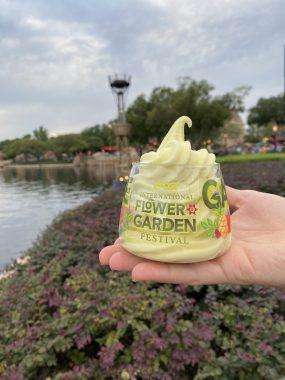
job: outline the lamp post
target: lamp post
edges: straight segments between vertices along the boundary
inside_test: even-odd
[[[224,142],[225,152],[227,155],[228,151],[228,135],[229,134],[225,133],[223,135]]]
[[[278,126],[277,125],[273,125],[272,128],[273,133],[272,137],[274,145],[274,152],[277,152],[278,139],[277,134],[278,130]]]

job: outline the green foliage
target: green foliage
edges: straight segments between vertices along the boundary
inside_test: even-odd
[[[47,150],[47,143],[43,142],[44,141],[39,141],[26,138],[22,138],[24,139],[17,139],[4,145],[3,151],[4,155],[8,158],[14,158],[16,155],[21,154],[30,154],[34,156],[38,159],[39,159],[42,154]]]
[[[275,125],[275,123],[269,123],[263,126],[258,127],[259,133],[258,135],[262,137],[267,137],[267,138],[275,134],[275,133],[272,129],[273,125]],[[285,125],[279,125],[277,135],[285,136]]]
[[[13,159],[17,155],[22,153],[25,154],[33,154],[38,160],[47,151],[53,151],[60,157],[63,153],[72,155],[81,151],[94,150],[100,149],[104,145],[113,145],[115,142],[114,130],[106,125],[101,126],[97,125],[96,126],[84,129],[81,133],[60,135],[56,137],[48,138],[48,131],[42,126],[37,129],[33,132],[33,139],[30,135],[26,135],[22,138],[11,140],[7,140],[0,142],[0,149],[8,159]]]
[[[264,137],[261,131],[262,128],[257,126],[256,124],[250,124],[247,129],[245,137],[245,141],[251,142],[255,142],[254,139],[258,140],[257,142],[262,141],[262,137]],[[251,141],[252,140],[254,141]]]
[[[251,134],[247,134],[246,136],[245,134],[245,142],[253,143],[257,143],[261,142],[261,138],[255,135]]]
[[[127,119],[133,125],[131,140],[136,143],[146,143],[149,137],[155,136],[161,139],[166,133],[173,122],[181,115],[190,115],[194,126],[190,131],[185,132],[189,135],[196,145],[200,145],[205,138],[214,138],[229,116],[231,110],[242,110],[243,98],[246,94],[248,89],[240,88],[222,96],[216,97],[212,96],[213,87],[207,81],[195,81],[185,77],[180,83],[177,89],[173,89],[169,87],[160,87],[153,90],[148,100],[144,95],[139,96],[127,110]]]
[[[234,90],[223,95],[220,98],[223,103],[229,110],[239,112],[244,112],[245,108],[244,107],[244,103],[243,101],[245,97],[249,94],[251,87],[247,86],[242,86],[235,89]]]
[[[44,141],[44,142],[48,141],[48,130],[42,126],[39,127],[33,131],[34,138],[39,141]]]
[[[101,130],[101,137],[103,141],[106,145],[114,145],[115,143],[115,137],[114,130],[110,127],[104,124]]]
[[[281,95],[274,96],[267,98],[260,98],[255,106],[251,108],[248,117],[248,124],[255,124],[259,126],[264,126],[270,123],[274,122],[278,124],[282,124],[285,122],[284,117],[285,119],[284,110],[284,99],[283,94],[279,94]]]
[[[250,124],[245,137],[245,141],[254,143],[257,142],[262,142],[263,138],[269,138],[273,135],[275,134],[275,133],[272,128],[277,123],[273,122],[268,122],[267,124],[261,125],[260,126],[256,124]],[[285,126],[284,124],[282,125],[278,125],[277,137],[278,136],[280,137],[285,135]]]
[[[214,139],[221,130],[225,122],[229,117],[232,110],[238,111],[243,109],[243,99],[248,92],[248,88],[242,87],[221,96],[212,96],[213,87],[206,81],[196,81],[189,78],[183,78],[176,89],[165,87],[154,88],[148,99],[141,94],[127,110],[127,118],[132,126],[131,141],[136,144],[144,144],[148,142],[149,137],[155,137],[162,139],[173,122],[182,115],[189,115],[193,122],[194,127],[186,132],[186,137],[191,136],[191,141],[195,142],[195,146],[199,146],[206,139]],[[64,153],[71,154],[82,151],[99,149],[104,145],[115,145],[115,137],[113,129],[106,124],[85,128],[82,133],[61,135],[53,138],[49,138],[47,129],[41,126],[33,132],[33,138],[28,135],[21,139],[0,142],[0,149],[4,150],[8,158],[13,158],[18,154],[27,149],[26,139],[46,144],[43,153],[47,150],[53,150],[58,156]]]
[[[72,154],[89,149],[89,143],[79,134],[64,134],[66,135],[61,135],[50,139],[49,142],[50,149],[54,151],[58,155],[63,153]]]
[[[102,126],[98,125],[84,129],[82,132],[82,136],[92,142],[96,147],[100,147],[103,145],[114,145],[115,143],[115,137],[114,132],[112,128],[104,124]]]
[[[26,265],[14,265],[15,272],[12,278],[0,281],[0,377],[4,379],[55,379],[59,380],[78,379],[140,379],[144,380],[159,379],[225,379],[276,379],[285,373],[284,355],[285,347],[284,296],[277,290],[246,286],[205,286],[199,287],[163,285],[148,283],[132,283],[127,273],[114,272],[98,265],[98,252],[104,246],[113,242],[116,236],[122,194],[109,191],[76,210],[69,211],[60,216],[28,253],[32,257]]]
[[[7,145],[11,144],[12,140],[7,140],[9,139],[1,141],[0,142],[0,151],[2,151]]]
[[[146,100],[145,95],[140,95],[127,110],[127,120],[131,123],[132,127],[132,131],[131,140],[134,142],[145,143],[149,137],[155,135],[155,131],[150,127],[149,123],[146,123],[146,118],[148,113],[151,109],[150,101]]]

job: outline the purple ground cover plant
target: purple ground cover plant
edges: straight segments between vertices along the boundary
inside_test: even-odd
[[[98,263],[98,252],[104,246],[113,242],[117,235],[117,229],[122,193],[108,191],[89,203],[59,216],[27,253],[32,258],[24,265],[14,264],[15,274],[0,282],[0,378],[9,380],[36,379],[74,380],[81,379],[164,380],[203,379],[276,379],[285,374],[285,298],[279,290],[248,286],[179,286],[139,283],[132,283],[127,273],[112,272]],[[223,171],[226,182],[230,185],[245,188],[265,189],[265,183],[268,191],[284,195],[285,183],[284,162],[265,162],[260,167],[260,163],[225,165]],[[260,175],[262,169],[266,174]]]

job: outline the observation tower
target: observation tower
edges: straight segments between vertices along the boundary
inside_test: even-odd
[[[129,143],[129,138],[131,125],[126,122],[125,108],[127,92],[131,83],[131,76],[124,74],[115,74],[108,77],[110,86],[115,98],[117,106],[118,114],[117,121],[113,126],[116,138],[116,145],[118,150],[120,151],[124,148],[128,147]]]

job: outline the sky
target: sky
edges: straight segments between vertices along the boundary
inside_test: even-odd
[[[215,86],[215,93],[219,94],[247,84],[253,88],[246,100],[247,110],[260,98],[278,94],[283,91],[283,45],[285,41],[285,0],[104,0],[0,0],[0,140],[22,136],[31,132],[40,125],[44,125],[52,135],[77,132],[86,127],[112,120],[116,117],[116,107],[107,80],[108,75],[118,72],[125,72],[132,75],[132,83],[128,96],[128,105],[141,93],[148,95],[154,87],[166,85],[175,87],[180,77],[189,76],[197,80],[205,79]]]

